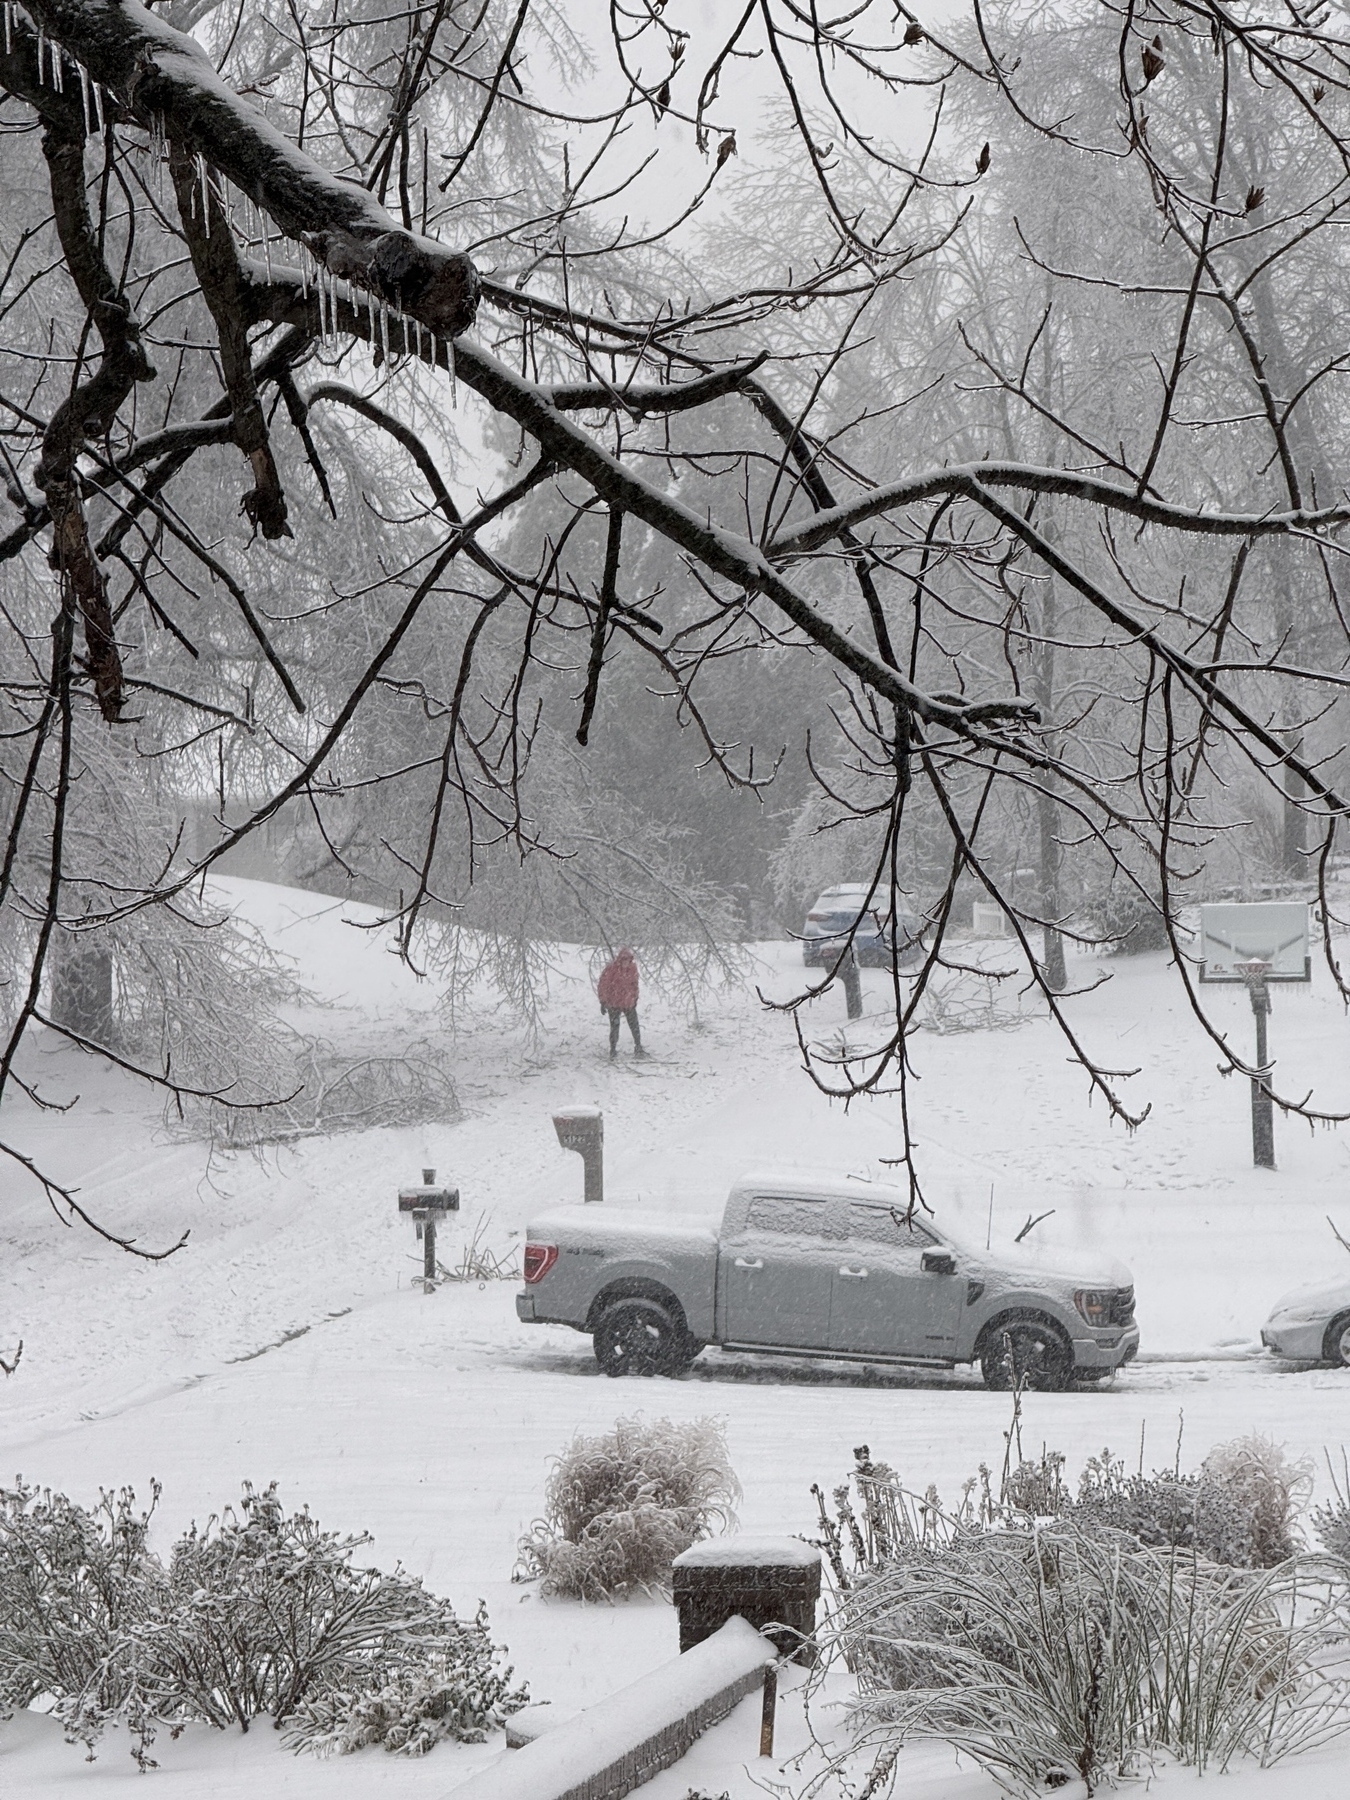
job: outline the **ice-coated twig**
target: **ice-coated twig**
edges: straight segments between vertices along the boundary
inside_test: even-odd
[[[104,131],[104,117],[103,98],[101,84],[94,80],[91,85],[94,114],[98,132],[101,136]]]

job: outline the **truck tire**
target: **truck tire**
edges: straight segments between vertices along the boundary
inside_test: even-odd
[[[678,1374],[688,1367],[700,1348],[664,1306],[649,1298],[635,1297],[615,1302],[604,1311],[593,1330],[594,1357],[606,1376]]]
[[[985,1333],[979,1355],[981,1371],[986,1387],[993,1391],[1008,1391],[1018,1379],[1025,1388],[1035,1391],[1058,1392],[1067,1388],[1073,1378],[1073,1347],[1059,1328],[1048,1321],[1030,1315],[1001,1321]]]
[[[1344,1313],[1333,1319],[1327,1329],[1324,1340],[1323,1355],[1324,1360],[1340,1367],[1350,1366],[1350,1313]]]

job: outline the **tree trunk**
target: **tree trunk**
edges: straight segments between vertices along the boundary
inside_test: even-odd
[[[1040,888],[1039,909],[1044,920],[1042,977],[1052,993],[1062,993],[1068,985],[1062,933],[1050,923],[1061,917],[1060,876],[1062,849],[1057,837],[1057,806],[1054,798],[1052,777],[1045,775],[1037,799],[1039,835]],[[1041,607],[1041,643],[1036,674],[1037,698],[1043,720],[1048,721],[1053,712],[1055,659],[1054,633],[1057,627],[1057,605],[1053,578],[1047,577]]]
[[[1305,814],[1299,802],[1306,796],[1306,785],[1295,771],[1286,766],[1283,783],[1285,796],[1282,806],[1282,868],[1285,875],[1294,880],[1305,879],[1308,873],[1308,859],[1305,853]],[[1303,750],[1302,733],[1292,733],[1288,747],[1295,757],[1301,757]]]
[[[51,1016],[54,1022],[96,1043],[110,1045],[113,1031],[113,959],[107,946],[87,934],[78,935],[58,928],[51,939]]]

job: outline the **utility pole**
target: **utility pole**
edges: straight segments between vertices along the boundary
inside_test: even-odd
[[[1270,1066],[1268,1047],[1267,1020],[1271,1010],[1271,1000],[1266,978],[1271,965],[1263,960],[1253,959],[1236,964],[1247,986],[1255,1023],[1256,1043],[1255,1074],[1251,1080],[1253,1166],[1274,1170],[1275,1166],[1273,1123],[1273,1104],[1269,1080]]]

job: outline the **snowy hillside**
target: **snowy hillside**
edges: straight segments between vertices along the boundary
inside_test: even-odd
[[[453,1264],[471,1233],[506,1253],[537,1209],[580,1194],[580,1164],[556,1146],[551,1111],[588,1102],[605,1109],[608,1196],[665,1213],[716,1210],[732,1178],[752,1164],[792,1162],[874,1174],[899,1146],[894,1100],[832,1106],[802,1075],[789,1022],[762,1009],[751,988],[710,999],[699,1028],[644,996],[649,1063],[609,1062],[587,975],[579,960],[557,982],[543,1031],[532,1043],[485,1006],[459,1042],[452,1072],[467,1115],[457,1124],[333,1136],[209,1164],[203,1146],[168,1137],[155,1099],[109,1066],[39,1040],[26,1069],[52,1098],[81,1097],[68,1115],[6,1100],[6,1135],[65,1181],[106,1225],[155,1245],[191,1230],[186,1249],[162,1265],[137,1262],[54,1218],[36,1188],[5,1174],[7,1250],[0,1287],[0,1350],[24,1338],[22,1368],[0,1390],[0,1466],[89,1500],[100,1486],[165,1484],[158,1529],[167,1537],[237,1496],[240,1480],[271,1481],[334,1528],[372,1530],[381,1562],[400,1560],[459,1605],[487,1598],[493,1627],[536,1695],[573,1708],[675,1653],[673,1612],[657,1601],[601,1609],[542,1602],[509,1580],[518,1536],[538,1511],[549,1458],[577,1431],[609,1427],[620,1412],[725,1417],[746,1530],[798,1534],[813,1529],[810,1482],[837,1483],[864,1440],[917,1484],[954,1493],[979,1462],[1000,1457],[1008,1406],[968,1372],[933,1376],[705,1353],[685,1379],[619,1384],[599,1377],[584,1337],[516,1323],[512,1281],[417,1291],[413,1229],[395,1214],[396,1189],[427,1165],[460,1185],[465,1208],[443,1234],[442,1261]],[[1278,1173],[1251,1170],[1245,1089],[1227,1080],[1158,957],[1110,961],[1108,983],[1069,1006],[1094,1055],[1113,1068],[1138,1067],[1129,1098],[1153,1111],[1133,1137],[1110,1125],[1044,1019],[1010,1030],[919,1036],[914,1112],[928,1197],[944,1226],[981,1243],[1007,1244],[1030,1213],[1055,1209],[1026,1245],[1048,1256],[1082,1247],[1117,1254],[1134,1270],[1142,1359],[1106,1390],[1029,1397],[1025,1435],[1066,1452],[1071,1473],[1102,1446],[1170,1464],[1180,1428],[1187,1462],[1218,1441],[1256,1429],[1309,1456],[1350,1438],[1350,1371],[1290,1371],[1259,1352],[1258,1329],[1280,1290],[1337,1266],[1327,1213],[1350,1235],[1350,1137],[1278,1124]],[[218,884],[328,1005],[316,1027],[335,1042],[381,1027],[435,1034],[435,993],[396,963],[360,908],[242,880]],[[287,1759],[267,1731],[246,1739],[194,1730],[163,1750],[152,1790],[172,1800],[269,1794],[445,1793],[488,1749],[443,1748],[417,1765],[372,1753],[324,1765]],[[1314,1086],[1327,1107],[1350,1104],[1344,1014],[1322,982],[1277,997],[1271,1037],[1285,1088]],[[46,1720],[29,1715],[0,1729],[0,1792],[103,1795],[136,1774],[114,1742],[88,1766]],[[654,1800],[681,1800],[691,1784],[751,1794],[740,1764],[755,1761],[747,1704],[648,1790]],[[1327,1797],[1344,1785],[1346,1752],[1251,1780],[1253,1795]],[[990,1784],[931,1752],[914,1753],[905,1792],[985,1797]],[[786,995],[799,969],[794,945],[761,945],[755,980]],[[842,1027],[843,997],[827,996],[809,1023],[822,1037]],[[1251,1029],[1244,995],[1219,996],[1235,1035]]]

